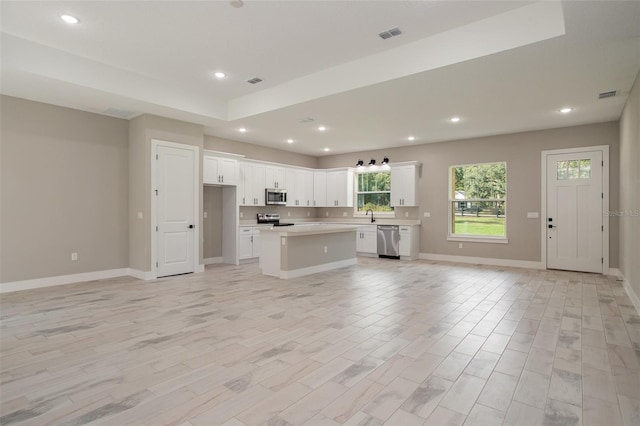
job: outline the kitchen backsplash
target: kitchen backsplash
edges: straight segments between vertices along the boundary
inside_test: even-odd
[[[280,213],[281,221],[286,222],[287,219],[316,218],[354,218],[354,208],[338,208],[334,207],[320,208],[308,208],[277,206],[250,207],[240,207],[241,220],[251,220],[256,218],[256,213]],[[419,207],[395,207],[395,219],[404,220],[419,220]]]

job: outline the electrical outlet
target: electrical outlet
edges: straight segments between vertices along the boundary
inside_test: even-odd
[[[71,260],[73,261],[77,261],[78,259],[78,253],[76,252],[72,252],[71,255]]]
[[[143,219],[143,212],[137,212],[137,215],[138,219]]]
[[[310,217],[310,213],[311,212],[307,211],[307,217]]]
[[[327,246],[324,246],[324,253],[327,253],[328,251],[328,250]]]
[[[240,212],[240,218],[243,218],[243,212]]]
[[[407,212],[409,211],[405,212],[405,217],[407,217],[408,219],[409,215],[409,212]]]
[[[206,211],[203,213],[203,217],[206,219],[208,217],[208,213]]]
[[[347,215],[347,212],[343,212],[343,217],[347,217],[348,213]]]
[[[460,249],[463,248],[463,243],[459,243],[459,247]]]
[[[290,217],[291,215],[289,211],[287,211],[287,216]]]
[[[329,217],[327,216],[329,216],[329,212],[327,210],[325,213],[325,216]]]
[[[424,212],[423,215],[426,218],[430,218],[431,216],[430,212]]]

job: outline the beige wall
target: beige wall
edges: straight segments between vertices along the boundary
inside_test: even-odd
[[[122,268],[128,267],[128,121],[7,96],[0,99],[2,124],[0,138],[2,150],[1,167],[1,247],[0,282],[8,282]],[[78,252],[78,261],[71,261],[71,252]]]
[[[204,146],[205,149],[231,153],[242,155],[249,159],[273,162],[303,167],[316,168],[318,159],[315,157],[262,146],[205,135]]]
[[[200,164],[202,164],[202,154],[204,135],[204,130],[203,126],[162,117],[146,114],[130,120],[129,135],[129,168],[130,172],[129,189],[130,194],[129,217],[129,261],[130,267],[139,271],[151,271],[151,266],[151,173],[151,143],[153,139],[198,146],[200,151]],[[203,230],[202,212],[200,212],[198,231],[200,246],[200,261],[202,261],[203,245]],[[202,207],[202,187],[200,187],[199,200]],[[142,219],[137,218],[139,212],[143,212]],[[201,167],[199,181],[202,182],[202,170]]]
[[[282,246],[281,257],[281,270],[286,271],[290,271],[315,266],[321,264],[341,261],[354,258],[356,253],[356,245],[355,230],[349,232],[321,234],[313,235],[288,237],[286,245]],[[327,247],[327,253],[324,253],[324,247]]]
[[[202,210],[207,213],[207,217],[203,219],[203,259],[212,258],[222,256],[222,229],[223,225],[222,200],[222,188],[206,185],[203,191],[203,203]]]
[[[620,195],[619,212],[623,215],[619,217],[619,233],[620,243],[619,268],[634,290],[636,295],[640,298],[640,162],[640,73],[636,79],[620,120],[620,166],[619,170],[620,188]]]
[[[392,163],[416,160],[423,164],[419,183],[419,218],[426,212],[431,212],[431,219],[422,218],[420,252],[425,253],[530,261],[540,261],[541,251],[541,219],[526,219],[527,212],[541,212],[541,150],[600,145],[610,145],[610,185],[611,209],[618,205],[618,170],[619,158],[618,123],[606,123],[446,142],[366,152],[367,157],[380,158],[387,154]],[[458,248],[458,242],[447,241],[448,218],[448,170],[451,165],[492,162],[507,161],[508,199],[508,244],[463,243],[463,248]],[[353,166],[364,153],[349,154],[321,157],[317,163],[320,168]],[[618,234],[617,219],[611,219],[611,238],[610,267],[616,267],[618,262]]]

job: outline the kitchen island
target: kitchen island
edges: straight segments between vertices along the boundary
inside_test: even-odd
[[[355,232],[358,226],[354,225],[322,224],[310,224],[308,225],[297,225],[289,227],[274,227],[260,230],[260,252],[259,265],[263,274],[284,279],[294,278],[357,264]]]

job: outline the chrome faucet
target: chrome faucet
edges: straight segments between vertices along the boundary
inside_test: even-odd
[[[372,209],[369,209],[366,211],[366,215],[368,215],[370,211],[371,213],[371,223],[374,223],[375,221],[374,217],[374,213]]]

